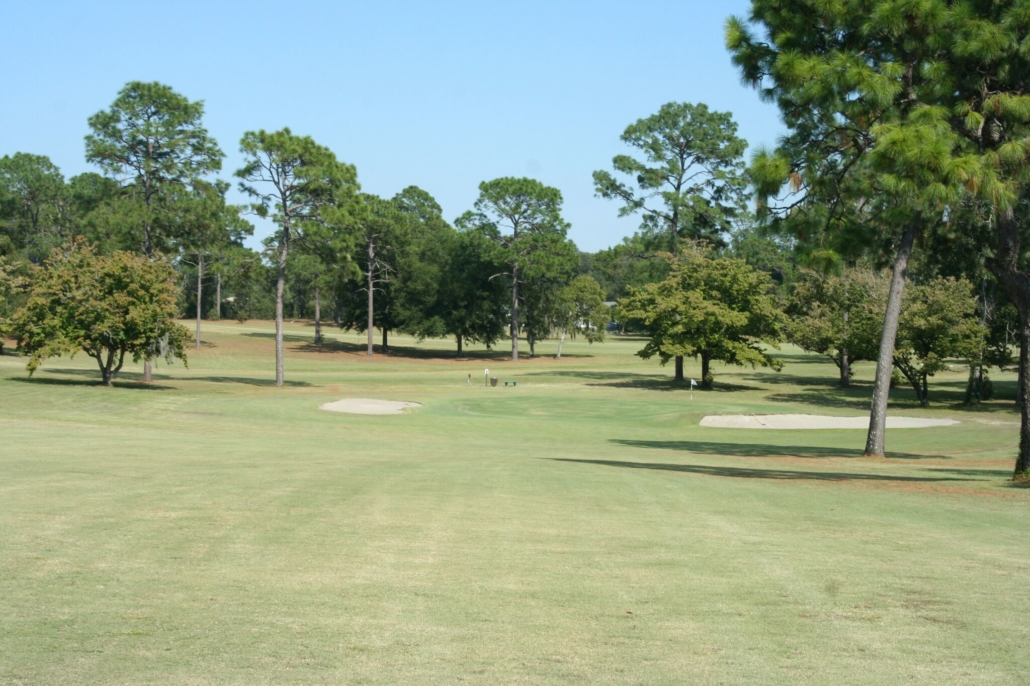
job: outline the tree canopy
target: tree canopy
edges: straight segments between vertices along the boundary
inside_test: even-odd
[[[496,245],[493,261],[504,266],[504,273],[508,278],[511,290],[509,331],[511,339],[512,361],[518,361],[518,337],[521,325],[520,314],[521,297],[520,288],[526,278],[542,278],[552,273],[574,268],[576,253],[565,249],[568,224],[561,216],[562,198],[561,192],[534,179],[506,177],[480,183],[480,193],[472,211],[467,212],[457,220],[458,227],[465,231],[479,231]]]
[[[91,131],[86,137],[86,158],[120,183],[122,190],[121,201],[114,210],[128,219],[116,223],[129,232],[122,248],[137,249],[149,256],[171,250],[171,243],[193,228],[191,224],[176,222],[176,199],[183,198],[183,190],[192,188],[199,180],[220,169],[224,154],[202,124],[204,109],[202,101],[193,102],[164,84],[135,82],[126,84],[108,110],[97,113],[87,120]]]
[[[683,239],[705,240],[714,245],[722,245],[735,217],[744,210],[747,183],[743,155],[748,143],[736,135],[737,127],[730,114],[710,110],[705,104],[667,103],[655,114],[637,121],[626,128],[621,137],[622,141],[640,151],[643,160],[626,155],[618,155],[612,160],[615,171],[633,179],[627,184],[606,171],[594,171],[593,178],[597,196],[621,201],[620,216],[642,214],[641,230],[657,246],[675,252]]]
[[[27,304],[14,315],[11,330],[18,343],[19,350],[29,356],[27,368],[31,374],[48,358],[83,351],[97,362],[103,385],[108,386],[121,369],[127,356],[138,362],[158,347],[169,362],[174,358],[186,359],[182,344],[190,333],[174,321],[178,313],[176,275],[169,263],[122,251],[105,256],[99,254],[81,238],[53,251],[42,267],[34,268]]]
[[[668,254],[664,257],[670,264],[670,276],[663,281],[631,289],[630,295],[618,303],[623,315],[641,320],[648,328],[651,338],[638,354],[645,359],[658,355],[663,365],[676,356],[700,357],[702,366],[701,387],[710,388],[714,379],[709,367],[712,360],[738,365],[764,366],[779,370],[783,364],[767,352],[763,344],[775,346],[782,340],[783,317],[771,292],[773,284],[767,275],[748,266],[743,260],[727,258],[715,259],[705,247],[693,244],[678,256]]]

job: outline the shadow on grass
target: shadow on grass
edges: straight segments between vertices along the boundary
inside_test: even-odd
[[[83,386],[100,385],[99,373],[84,369],[46,369],[46,374],[58,374],[79,377],[79,379],[63,379],[48,377],[12,377],[13,379],[28,382],[65,386],[79,385]],[[271,387],[275,385],[274,379],[264,379],[238,376],[198,376],[186,378],[174,377],[164,374],[152,373],[153,381],[162,381],[189,382],[204,381],[212,383],[234,383],[262,387]],[[159,390],[175,389],[175,386],[157,385],[142,382],[142,374],[138,372],[128,372],[122,371],[112,383],[117,387]],[[310,387],[314,384],[303,381],[287,381],[283,385],[293,387]]]
[[[937,478],[894,475],[845,473],[841,472],[816,472],[793,470],[780,470],[657,463],[645,463],[603,460],[586,460],[566,458],[541,458],[553,461],[596,465],[613,467],[667,471],[714,476],[737,478],[780,480],[856,481],[911,482],[915,483],[958,482],[974,481],[974,479],[965,479],[953,477],[943,477]]]
[[[231,383],[247,385],[259,387],[275,387],[275,379],[261,379],[249,377],[221,376],[203,376],[201,377],[192,377],[187,381],[202,381],[212,383]],[[284,380],[284,386],[291,387],[312,387],[313,384],[303,381],[298,381]]]
[[[793,372],[788,368],[781,372],[752,372],[745,375],[746,379],[769,385],[788,385],[808,387],[816,387],[829,391],[834,391],[843,393],[862,392],[871,396],[872,384],[861,381],[852,380],[849,389],[840,389],[838,376],[800,375]]]
[[[785,446],[749,443],[732,443],[701,441],[661,441],[612,439],[608,442],[628,447],[680,451],[710,455],[722,455],[742,457],[803,457],[812,458],[845,457],[851,458],[862,457],[864,453],[862,449],[857,449],[815,446]],[[922,459],[951,459],[946,456],[891,452],[887,457],[891,458],[915,460]]]
[[[910,389],[895,388],[890,391],[889,405],[890,409],[924,409],[931,410],[944,407],[965,412],[987,414],[1001,413],[1016,414],[1017,410],[1012,399],[1004,396],[976,405],[965,405],[965,383],[958,382],[954,384],[939,384],[935,391],[931,389],[930,408],[923,408]],[[871,397],[871,387],[852,388],[847,390],[825,386],[817,389],[818,384],[811,384],[814,387],[795,392],[783,392],[770,394],[767,399],[772,402],[808,405],[856,410],[867,412]],[[997,382],[1000,386],[1006,382]]]
[[[689,381],[679,382],[667,375],[593,371],[558,370],[536,372],[520,375],[524,377],[543,376],[569,378],[600,382],[586,384],[587,386],[596,387],[626,388],[665,391],[691,391]],[[699,393],[759,390],[754,387],[715,382],[713,389],[705,390],[696,387],[692,392]]]
[[[1011,478],[1012,474],[1012,470],[982,469],[942,469],[933,468],[925,470],[929,472],[954,474],[968,476],[974,476]]]
[[[410,346],[392,345],[384,352],[380,344],[376,343],[374,347],[375,356],[403,359],[461,361],[476,360],[484,360],[498,362],[510,360],[510,352],[497,350],[463,350],[461,357],[457,357],[456,351]],[[293,347],[295,351],[307,353],[343,353],[364,355],[367,350],[367,344],[324,338],[322,343],[315,344],[312,336],[284,335],[284,342],[301,344]],[[250,332],[240,335],[255,338],[274,339],[274,334]],[[579,359],[594,357],[592,355],[572,354],[565,353],[562,358]],[[519,360],[549,359],[551,355],[530,357],[522,352]]]
[[[10,381],[47,386],[82,387],[103,387],[98,372],[93,380],[85,379],[67,379],[35,376],[31,377],[23,377],[17,376],[9,377]],[[173,386],[153,384],[115,378],[112,383],[112,388],[139,390],[161,391],[176,390]]]

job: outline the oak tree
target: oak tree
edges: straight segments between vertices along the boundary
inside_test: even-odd
[[[665,259],[669,262],[670,274],[664,281],[631,289],[630,295],[618,303],[623,316],[641,320],[649,328],[650,340],[638,354],[646,360],[657,355],[663,364],[676,357],[701,357],[701,387],[710,388],[714,379],[709,366],[713,360],[731,364],[769,367],[778,371],[783,364],[766,351],[762,344],[776,346],[783,338],[783,316],[771,294],[772,283],[769,277],[738,259],[713,257],[708,249],[700,245],[692,245],[678,255],[666,254]]]
[[[128,357],[138,362],[157,348],[169,363],[175,357],[187,361],[182,345],[190,333],[175,321],[178,311],[175,270],[164,260],[153,260],[130,252],[118,251],[109,256],[100,255],[81,238],[53,251],[42,267],[34,268],[27,303],[14,315],[11,329],[21,352],[29,356],[27,368],[31,375],[46,359],[82,351],[95,360],[100,371],[102,385],[109,386]]]

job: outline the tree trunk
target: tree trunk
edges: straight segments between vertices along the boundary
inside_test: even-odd
[[[846,389],[850,388],[850,364],[847,347],[843,346],[841,349],[841,362],[840,367],[841,377],[840,384],[842,388]],[[842,318],[846,337],[849,323],[849,312],[845,311]]]
[[[1030,341],[1027,336],[1020,334],[1020,350],[1018,370],[1017,389],[1016,405],[1022,407],[1025,395],[1026,379],[1024,371],[1027,367],[1026,361],[1030,355]]]
[[[518,334],[519,322],[518,299],[518,267],[513,265],[512,272],[512,294],[511,313],[510,330],[512,351],[511,355],[513,363],[518,361]]]
[[[706,389],[711,388],[713,379],[712,378],[710,370],[711,355],[706,352],[701,352],[701,362],[702,366],[701,371],[702,376],[701,387]]]
[[[152,360],[148,358],[144,360],[144,368],[143,373],[142,382],[147,383],[152,382]]]
[[[566,335],[566,332],[563,328],[559,343],[558,352],[557,350],[556,360],[561,358],[563,343]]]
[[[674,380],[677,382],[684,382],[684,356],[675,356],[675,375]]]
[[[928,394],[928,378],[926,374],[922,374],[921,377],[921,387],[920,403],[922,407],[926,407],[929,405]]]
[[[872,400],[869,429],[864,455],[870,457],[883,457],[885,453],[885,437],[887,408],[895,345],[908,264],[914,242],[919,219],[917,218],[905,229],[894,265],[881,337]]]
[[[203,255],[198,252],[197,275],[197,284],[196,323],[196,349],[201,350],[201,330],[202,308],[202,293],[203,271]]]
[[[288,224],[284,229],[278,256],[278,269],[276,289],[275,322],[276,386],[281,387],[284,383],[283,329],[283,306],[286,266],[288,252],[289,234]]]
[[[530,358],[535,357],[535,338],[532,331],[528,329],[527,334],[527,341],[529,345],[530,351]]]
[[[1021,422],[1019,455],[1017,459],[1014,471],[1014,477],[1023,478],[1030,476],[1030,385],[1024,381],[1020,388],[1020,396]],[[1030,372],[1030,355],[1021,354],[1020,361],[1020,374],[1023,379],[1027,379]],[[1030,341],[1030,316],[1021,316],[1021,336],[1023,341]],[[1024,345],[1021,349],[1025,351],[1028,348]]]
[[[969,370],[969,378],[967,383],[966,398],[965,400],[966,404],[979,404],[981,398],[982,376],[982,367],[975,365],[970,365]]]
[[[388,328],[383,326],[382,331],[382,351],[385,352],[388,350]]]
[[[320,289],[316,286],[314,290],[314,306],[315,328],[315,344],[322,344],[321,324],[320,317]]]
[[[221,295],[221,285],[222,277],[219,273],[216,277],[216,320],[220,321],[221,317],[221,304],[222,300]]]
[[[373,241],[367,241],[367,247],[367,321],[367,356],[372,357],[374,354],[373,331],[374,311],[374,281],[373,266],[375,255],[375,247]]]
[[[113,375],[111,371],[111,366],[113,359],[113,355],[109,353],[107,364],[104,363],[102,353],[99,353],[92,357],[98,362],[98,367],[101,373],[101,385],[107,387],[111,386]]]
[[[457,342],[457,352],[456,357],[461,358],[463,351],[463,338],[460,334],[456,336]]]
[[[1019,259],[1021,255],[1020,227],[1013,209],[998,211],[995,226],[997,247],[994,258],[988,261],[988,266],[1016,307],[1020,317],[1020,361],[1018,395],[1017,402],[1020,407],[1020,438],[1019,451],[1014,470],[1014,477],[1025,477],[1030,475],[1030,382],[1030,355],[1027,350],[1030,345],[1030,276],[1019,271]]]

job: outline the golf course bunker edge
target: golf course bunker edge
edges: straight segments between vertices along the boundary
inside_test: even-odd
[[[738,415],[711,415],[703,417],[699,426],[717,428],[783,430],[867,429],[869,425],[869,416],[833,416],[802,414],[777,414],[765,415],[742,414]],[[951,426],[958,424],[957,420],[894,416],[886,418],[887,429],[925,428]]]
[[[328,411],[351,414],[368,415],[393,415],[404,414],[407,409],[421,407],[421,403],[365,398],[346,398],[320,405],[319,409]]]

